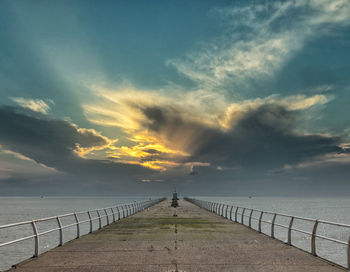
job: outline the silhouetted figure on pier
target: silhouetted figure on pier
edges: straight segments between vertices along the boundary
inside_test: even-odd
[[[175,192],[173,194],[172,202],[171,206],[175,208],[178,207],[178,202],[179,198],[178,200],[176,189],[175,188]]]

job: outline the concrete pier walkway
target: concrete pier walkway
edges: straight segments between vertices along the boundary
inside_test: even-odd
[[[288,271],[293,272],[303,271],[308,272],[328,272],[345,271],[307,253],[261,234],[246,227],[218,216],[185,201],[179,201],[180,208],[170,208],[171,200],[166,200],[142,212],[121,220],[93,233],[67,243],[63,246],[49,251],[34,259],[24,262],[9,271],[14,272],[50,272],[87,271],[91,272],[130,271],[161,272],[172,271],[187,271],[191,272],[200,271],[234,271],[241,272],[245,271],[254,272]],[[175,209],[178,216],[173,216]]]

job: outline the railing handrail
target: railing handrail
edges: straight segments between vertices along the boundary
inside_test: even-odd
[[[271,233],[269,235],[273,238],[275,238],[274,231],[275,226],[284,228],[288,230],[288,240],[287,244],[292,245],[292,240],[291,233],[294,231],[311,236],[311,254],[317,257],[316,250],[316,238],[327,240],[339,244],[347,246],[348,265],[343,267],[350,270],[350,238],[346,241],[337,239],[323,235],[317,234],[318,225],[321,224],[342,227],[350,229],[350,224],[334,222],[305,217],[291,215],[287,214],[261,210],[233,205],[203,200],[185,197],[186,200],[219,215],[241,224],[246,225],[252,228],[251,223],[252,219],[258,221],[258,231],[261,232],[261,222],[266,223],[271,225]],[[313,226],[312,233],[307,231],[293,227],[294,220],[300,220],[314,223]],[[289,218],[289,224],[287,225],[280,224],[275,222],[277,216]],[[263,215],[267,214],[274,215],[272,219],[263,220]],[[260,213],[259,219],[253,216],[253,211]],[[249,218],[249,224],[245,223],[244,217]],[[236,215],[232,218],[233,208],[236,208],[234,214]],[[230,206],[230,215],[226,214]],[[241,219],[239,221],[237,216],[240,215]],[[226,207],[226,213],[225,210],[225,205]],[[341,264],[336,264],[341,266]],[[250,211],[250,213],[246,212]],[[328,261],[332,261],[327,259]]]
[[[41,222],[45,221],[54,220],[58,217],[62,218],[65,217],[70,216],[74,216],[74,214],[82,214],[90,212],[101,211],[105,210],[103,209],[117,208],[115,207],[130,205],[136,203],[140,203],[140,202],[130,202],[132,203],[121,204],[114,206],[109,206],[104,208],[100,208],[75,212],[64,214],[47,217],[24,221],[13,223],[2,225],[0,225],[0,229],[6,228],[9,227],[22,225],[31,223],[32,221],[37,222]],[[153,201],[151,200],[146,200],[141,202],[142,203]]]
[[[13,244],[35,238],[34,258],[39,255],[40,244],[39,236],[47,234],[55,231],[59,231],[59,235],[60,241],[59,246],[63,245],[63,230],[67,228],[76,226],[76,238],[80,238],[80,225],[86,223],[90,223],[90,234],[93,230],[93,221],[98,220],[99,222],[99,229],[102,229],[102,218],[106,218],[106,225],[132,215],[166,199],[167,198],[157,198],[157,199],[120,204],[114,206],[70,213],[53,216],[31,220],[8,224],[0,225],[0,230],[26,225],[31,225],[33,230],[33,234],[12,240],[0,243],[0,248]],[[58,227],[51,228],[40,233],[37,227],[37,223],[50,221],[55,220]],[[71,216],[73,217],[74,223],[63,225],[60,219]],[[86,213],[88,219],[80,221],[78,216]],[[96,212],[97,217],[92,217],[92,213]],[[110,223],[110,216],[113,216],[113,221]],[[101,215],[100,210],[105,213]],[[115,217],[117,211],[118,217]]]

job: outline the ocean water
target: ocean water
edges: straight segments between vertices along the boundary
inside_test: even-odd
[[[107,207],[125,203],[147,200],[149,198],[121,197],[80,197],[76,198],[48,197],[43,198],[35,197],[0,197],[0,225],[69,213]],[[326,220],[343,223],[350,224],[350,198],[318,198],[266,197],[195,197],[200,199],[267,211]],[[31,257],[34,253],[34,238],[16,244],[0,248],[0,271],[7,269],[12,265]],[[347,246],[317,238],[316,245],[318,255],[344,266],[347,266]],[[34,234],[31,225],[11,229],[0,230],[0,243]],[[332,227],[319,225],[317,233],[347,242],[350,235],[350,228]],[[56,231],[40,237],[40,253],[44,252],[55,247],[59,244],[59,233]],[[304,250],[310,251],[311,237],[297,232],[292,232],[292,244]],[[311,232],[314,224],[306,222],[295,220],[293,226],[304,231]],[[64,230],[64,242],[76,238],[76,227],[73,226]],[[57,221],[38,223],[39,232],[57,227]],[[287,241],[287,230],[276,226],[275,231],[276,238]],[[89,223],[83,223],[80,230],[82,235],[89,232]],[[270,235],[271,228],[270,224],[262,223],[262,231]],[[276,222],[283,225],[289,225],[289,220],[285,218],[278,218]],[[73,217],[62,220],[64,226],[75,222]],[[93,230],[98,229],[98,219],[93,224]],[[257,229],[257,220],[252,220],[252,227]],[[265,216],[265,221],[271,221],[272,216]],[[87,215],[83,215],[78,219],[83,220],[87,219]],[[105,217],[102,221],[102,225],[106,225],[107,221]],[[112,215],[108,219],[112,221]],[[259,215],[253,214],[254,218]]]

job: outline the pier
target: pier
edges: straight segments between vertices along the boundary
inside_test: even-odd
[[[347,271],[343,268],[330,263],[301,250],[244,226],[201,208],[194,204],[184,200],[178,200],[178,208],[171,207],[171,200],[166,200],[132,215],[65,244],[17,265],[8,271],[15,272],[94,271],[147,271],[151,272],[190,271],[254,271],[285,271],[326,272]]]

